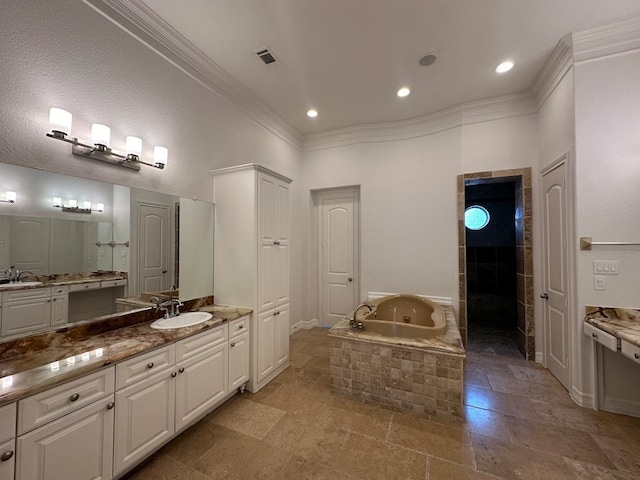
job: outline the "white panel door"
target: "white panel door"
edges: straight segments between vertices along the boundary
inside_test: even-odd
[[[17,477],[21,480],[108,480],[112,478],[113,442],[113,429],[114,423],[113,396],[110,396],[19,437],[17,441],[18,456]]]
[[[170,256],[170,206],[160,205],[140,204],[138,210],[138,242],[139,292],[150,292],[166,290],[170,287],[168,275]]]
[[[263,311],[273,308],[276,303],[276,297],[278,288],[277,273],[277,266],[278,246],[271,242],[265,242],[260,244],[259,248],[258,257],[258,310]]]
[[[321,210],[320,239],[321,265],[321,293],[322,323],[326,326],[332,326],[351,312],[357,304],[356,291],[354,284],[355,271],[356,235],[357,229],[355,209],[357,201],[353,193],[335,198],[321,198],[320,203]]]
[[[276,347],[275,351],[276,355],[276,365],[279,367],[288,361],[289,357],[289,347],[290,325],[290,313],[289,305],[280,306],[276,311],[276,315],[275,319],[276,325]]]
[[[229,391],[239,388],[249,380],[249,364],[250,354],[249,331],[245,333],[229,340]]]
[[[260,382],[270,374],[275,368],[276,327],[276,317],[275,310],[269,310],[258,315],[257,322],[256,346],[257,354],[257,368],[258,376],[257,381]]]
[[[290,302],[289,294],[290,290],[289,285],[289,245],[283,243],[276,246],[274,262],[274,278],[271,280],[274,284],[274,297],[277,305],[281,306]]]
[[[544,283],[545,293],[541,296],[546,297],[544,308],[545,334],[545,357],[547,367],[556,378],[568,389],[570,384],[569,355],[569,337],[568,298],[567,217],[566,182],[566,164],[562,163],[543,175],[544,225]]]
[[[31,217],[11,217],[11,241],[12,249],[10,259],[11,265],[21,271],[30,271],[34,274],[47,274],[52,273],[50,269],[50,252],[49,247],[50,243],[51,221],[47,219]],[[65,273],[63,272],[52,272],[55,273]]]

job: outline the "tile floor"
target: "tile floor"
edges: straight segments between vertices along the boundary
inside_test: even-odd
[[[291,338],[291,366],[257,394],[246,393],[236,396],[160,450],[151,461],[130,476],[130,480],[292,479],[301,480],[413,480],[528,479],[553,480],[640,480],[640,419],[577,407],[553,377],[539,365],[501,351],[499,356],[490,349],[471,349],[465,368],[465,420],[420,417],[358,402],[332,393],[330,388],[328,340],[325,329],[315,328],[296,332]]]

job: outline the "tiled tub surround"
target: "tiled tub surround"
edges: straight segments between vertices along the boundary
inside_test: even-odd
[[[363,400],[417,413],[433,415],[462,415],[463,385],[463,365],[466,355],[451,306],[443,306],[447,324],[447,331],[443,336],[411,339],[388,337],[376,333],[352,329],[346,317],[329,330],[330,344],[330,371],[332,386],[336,392],[356,397]]]
[[[587,306],[585,321],[586,322],[622,340],[626,341],[637,347],[640,347],[640,310],[632,309],[609,307]]]
[[[185,310],[205,311],[213,314],[213,318],[198,325],[171,330],[155,330],[150,327],[150,322],[159,318],[160,314],[150,309],[139,310],[120,315],[107,317],[57,331],[7,342],[0,344],[0,405],[37,393],[130,357],[174,342],[252,313],[249,308],[214,305],[211,297],[186,302]]]

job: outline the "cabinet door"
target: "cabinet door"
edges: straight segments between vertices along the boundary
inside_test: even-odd
[[[176,432],[181,430],[196,420],[204,413],[223,400],[228,392],[228,345],[226,342],[201,354],[197,357],[178,365],[178,373],[176,381]]]
[[[258,315],[256,338],[257,364],[257,381],[260,382],[275,369],[275,355],[276,333],[276,319],[275,310],[269,310]]]
[[[275,342],[276,354],[276,365],[279,367],[288,361],[289,357],[289,348],[290,322],[289,305],[285,305],[279,308],[278,306],[276,320],[276,338]]]
[[[0,480],[14,480],[15,463],[15,441],[16,440],[12,439],[0,445]]]
[[[248,381],[249,377],[249,356],[250,352],[249,347],[249,333],[247,330],[245,333],[229,340],[229,391],[236,389]]]
[[[274,286],[276,305],[279,307],[290,302],[289,296],[289,246],[286,244],[282,244],[277,247],[276,254],[274,260],[274,276],[272,280]]]
[[[259,238],[261,243],[273,243],[277,238],[277,203],[278,199],[277,182],[273,177],[260,173],[258,176],[258,228]]]
[[[19,454],[17,461],[17,478],[24,480],[85,480],[89,479],[108,480],[112,478],[113,442],[113,394],[90,405],[19,437],[17,443]]]
[[[274,308],[277,302],[277,292],[278,288],[276,262],[279,251],[279,247],[273,243],[261,243],[259,247],[258,258],[258,310],[263,311],[269,309]]]
[[[59,325],[66,324],[68,320],[68,294],[63,294],[61,295],[56,295],[52,297],[51,308],[51,325]]]
[[[127,470],[156,449],[160,445],[169,439],[174,434],[175,401],[174,379],[171,375],[174,371],[166,371],[124,389],[116,392],[115,437],[114,475],[118,475]]]
[[[280,243],[288,243],[289,237],[290,209],[290,195],[289,184],[285,182],[279,181],[276,187],[277,192],[276,194],[277,198],[276,215],[276,240],[280,241]]]
[[[1,333],[3,336],[29,332],[50,326],[50,316],[51,310],[50,306],[51,298],[42,298],[40,299],[25,300],[13,302],[6,302],[3,304],[2,323]]]

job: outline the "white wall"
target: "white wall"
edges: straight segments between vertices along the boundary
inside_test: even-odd
[[[364,300],[369,291],[417,293],[453,298],[454,306],[458,301],[457,177],[460,173],[528,167],[535,167],[537,160],[537,124],[534,114],[464,125],[417,138],[377,143],[368,143],[310,151],[303,153],[303,195],[293,203],[305,211],[304,217],[311,219],[310,190],[359,185],[361,202],[361,262],[360,299]],[[304,236],[307,240],[304,254],[307,259],[306,320],[318,318],[317,301],[317,270],[313,268],[313,228],[307,219]]]
[[[576,237],[591,236],[594,241],[619,241],[640,242],[640,197],[638,193],[640,181],[640,101],[640,50],[575,63],[576,141]],[[578,316],[584,316],[584,305],[592,305],[640,308],[640,247],[594,247],[592,251],[577,251],[577,294]],[[581,334],[579,346],[582,360],[582,387],[584,392],[593,394],[593,354],[590,340]],[[594,290],[593,263],[594,259],[605,260],[618,260],[620,264],[620,275],[606,277],[607,290]]]

